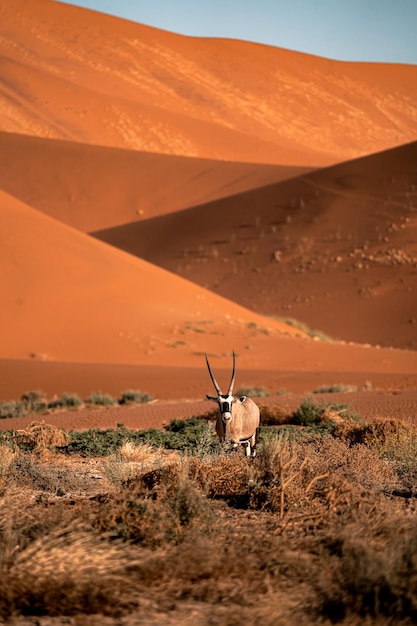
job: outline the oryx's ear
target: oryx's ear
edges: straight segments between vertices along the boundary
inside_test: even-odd
[[[217,401],[217,397],[209,396],[211,395],[206,395],[207,400],[214,401],[218,402]]]
[[[240,396],[239,398],[239,402],[243,403],[245,402],[247,397],[245,396]]]

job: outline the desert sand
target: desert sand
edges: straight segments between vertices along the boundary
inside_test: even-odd
[[[3,331],[0,349],[0,400],[11,400],[32,389],[41,388],[50,396],[67,391],[85,396],[96,389],[116,395],[129,387],[152,393],[162,407],[181,400],[199,401],[211,390],[203,356],[206,351],[223,381],[230,375],[232,350],[237,352],[239,385],[265,385],[271,393],[283,388],[300,395],[324,383],[373,384],[373,393],[392,398],[393,389],[412,394],[417,378],[416,300],[417,278],[417,181],[415,171],[417,152],[417,67],[385,64],[343,63],[247,42],[185,37],[60,3],[43,0],[29,0],[17,8],[6,0],[0,0],[0,317]],[[291,317],[333,337],[333,342],[310,337],[306,327],[286,323]],[[408,419],[415,414],[413,400],[406,411],[399,400],[397,414]],[[88,423],[105,426],[108,417],[97,411]],[[156,420],[160,426],[166,418],[160,411]],[[396,402],[386,402],[391,413]]]
[[[228,160],[285,164],[322,165],[374,152],[414,140],[417,132],[417,117],[414,104],[417,99],[417,67],[386,64],[342,63],[254,43],[221,39],[186,37],[49,0],[28,0],[18,8],[7,0],[0,1],[2,72],[2,118],[0,130],[42,137],[58,138],[98,145],[129,148],[151,152]]]
[[[313,328],[318,328],[334,338],[378,345],[417,349],[416,315],[417,291],[417,188],[415,169],[417,146],[415,142],[403,146],[301,175],[185,210],[174,212],[149,220],[137,221],[95,233],[100,239],[159,265],[259,313],[302,320]]]

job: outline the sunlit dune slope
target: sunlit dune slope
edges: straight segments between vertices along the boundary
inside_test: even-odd
[[[417,180],[416,176],[417,142],[312,173],[173,214],[98,233],[99,238],[177,273],[257,312],[295,318],[336,338],[383,345],[417,349]]]
[[[245,354],[246,368],[348,371],[354,361],[357,371],[415,373],[417,366],[417,353],[394,350],[379,350],[358,346],[317,342],[303,337],[294,337],[292,330],[284,324],[258,315],[163,270],[108,246],[59,222],[5,194],[0,193],[1,220],[0,235],[1,275],[0,298],[1,324],[4,331],[1,357],[80,362],[191,366],[201,362],[202,353],[207,350],[215,360],[218,355],[230,354],[232,347],[240,354]]]
[[[239,163],[154,154],[135,151],[86,145],[78,143],[0,132],[0,188],[30,205],[80,230],[89,231],[106,228],[182,209],[291,177],[310,170],[300,167]]]
[[[337,62],[267,46],[240,41],[186,37],[49,0],[27,0],[23,3],[0,0],[0,103],[2,112],[0,130],[152,152],[231,160],[313,166],[343,160],[414,140],[417,135],[417,66]]]
[[[203,334],[219,337],[227,331],[231,338],[245,334],[248,324],[259,327],[264,319],[239,306],[154,266],[114,249],[56,221],[4,193],[0,193],[1,226],[0,230],[1,278],[1,322],[4,333],[0,356],[10,358],[33,358],[49,360],[122,363],[152,361],[152,354],[158,360],[178,361],[177,344],[188,354],[208,343]],[[278,337],[289,329],[284,325],[269,319],[268,326]]]

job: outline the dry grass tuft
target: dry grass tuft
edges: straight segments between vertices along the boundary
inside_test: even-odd
[[[126,462],[132,462],[144,464],[153,463],[160,458],[160,452],[150,445],[145,443],[136,444],[130,441],[125,441],[119,450],[120,459]]]
[[[69,433],[55,426],[47,424],[43,421],[33,421],[26,429],[18,430],[14,436],[16,443],[20,446],[30,449],[50,447],[62,447],[69,444],[71,440]]]
[[[0,597],[0,611],[4,617],[17,611],[24,614],[51,615],[74,614],[80,612],[89,613],[106,612],[111,614],[118,611],[115,607],[122,594],[123,584],[123,574],[134,564],[125,546],[118,544],[111,544],[78,523],[74,523],[67,527],[57,529],[35,540],[25,548],[14,553],[2,573],[2,584],[3,590]]]
[[[3,445],[0,445],[0,480],[6,477],[9,471],[9,469],[16,455],[16,453],[7,446]]]
[[[138,477],[146,471],[162,462],[162,456],[161,451],[146,443],[141,443],[137,444],[130,441],[125,441],[116,454],[111,456],[102,463],[102,469],[104,474],[111,483],[118,485],[122,483]]]

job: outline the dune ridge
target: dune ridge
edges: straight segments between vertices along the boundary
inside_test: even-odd
[[[250,189],[308,172],[312,168],[231,162],[167,155],[91,145],[74,142],[9,133],[0,132],[0,188],[26,203],[71,226],[87,232],[107,228],[180,210]]]
[[[414,165],[417,161],[417,141],[390,150],[308,173],[196,207],[94,233],[98,238],[198,283],[259,313],[303,320],[312,328],[318,328],[333,337],[350,341],[417,349],[415,306],[417,289],[417,190]],[[175,239],[163,234],[177,232]],[[221,236],[218,227],[221,219]]]
[[[344,63],[244,41],[186,37],[57,2],[46,0],[28,0],[17,8],[7,0],[0,1],[2,71],[4,78],[0,94],[2,108],[7,114],[2,117],[0,130],[145,151],[240,161],[315,166],[351,158],[411,141],[417,134],[417,67],[404,65]]]

